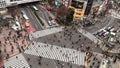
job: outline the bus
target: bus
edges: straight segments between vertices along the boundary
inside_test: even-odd
[[[27,21],[29,19],[27,15],[25,13],[23,16]]]
[[[36,6],[32,6],[34,10],[38,11],[38,8]]]

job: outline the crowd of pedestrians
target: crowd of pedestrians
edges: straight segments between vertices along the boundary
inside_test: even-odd
[[[43,37],[36,39],[33,40],[38,42],[38,43],[42,42],[46,44],[54,44],[52,45],[50,47],[50,50],[54,50],[53,48],[54,46],[53,45],[60,45],[60,47],[65,48],[75,49],[75,50],[83,52],[87,52],[92,51],[93,47],[95,47],[95,46],[94,42],[90,41],[89,39],[85,37],[81,34],[75,29],[72,27],[68,27],[70,28],[65,27],[64,30],[65,31],[60,31],[59,33],[53,34],[49,36]],[[63,53],[62,56],[64,56],[68,58],[69,59],[70,58],[69,55],[70,55],[67,51],[67,54],[63,52],[64,51],[59,49],[61,48],[56,47],[55,49],[60,50],[59,52],[59,53]],[[41,45],[36,45],[33,43],[32,42],[32,46],[36,46],[37,48],[41,47]],[[49,47],[49,45],[45,45],[45,46],[42,47],[46,47],[45,48]],[[38,61],[41,66],[41,63],[39,59]],[[36,52],[39,53],[37,49],[36,48]],[[76,51],[73,51],[73,55],[75,52]],[[28,62],[30,59],[31,58],[28,58]],[[58,61],[58,65],[61,65],[59,63]],[[75,61],[71,62],[74,63],[74,62]],[[66,44],[65,42],[66,40]],[[43,52],[42,54],[44,54]],[[63,65],[62,67],[64,67]],[[77,56],[76,57],[77,59]]]
[[[0,46],[2,53],[3,58],[6,59],[7,59],[11,56],[16,54],[17,53],[24,51],[24,50],[27,45],[29,40],[28,39],[28,35],[25,29],[24,29],[20,31],[15,31],[8,26],[0,26]]]

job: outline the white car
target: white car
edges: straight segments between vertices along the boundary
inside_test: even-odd
[[[49,26],[52,26],[52,22],[50,21],[48,21]]]
[[[111,31],[111,32],[115,30],[115,28],[113,28],[109,30]]]

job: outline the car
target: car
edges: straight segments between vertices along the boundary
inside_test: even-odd
[[[109,30],[111,31],[111,32],[115,30],[115,28],[113,28]]]
[[[109,33],[110,32],[106,32],[105,31],[104,36],[107,36]]]
[[[111,26],[107,28],[107,31],[109,31],[113,28],[115,27]]]
[[[56,24],[55,20],[53,20],[51,21],[54,26]]]
[[[19,11],[21,11],[21,14],[26,14],[24,9],[23,8]]]
[[[48,21],[49,26],[52,26],[52,22],[50,21]]]
[[[114,36],[116,35],[116,33],[112,32],[109,33]]]

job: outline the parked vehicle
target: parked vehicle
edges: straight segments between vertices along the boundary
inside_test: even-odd
[[[32,8],[36,11],[38,11],[38,8],[36,6],[32,6]]]
[[[55,20],[51,20],[52,24],[55,25],[56,24]]]
[[[26,14],[24,9],[22,8],[20,12],[21,12],[22,15]]]
[[[29,19],[27,15],[25,13],[23,16],[27,21]]]
[[[50,21],[48,21],[49,26],[52,26],[52,22]]]

